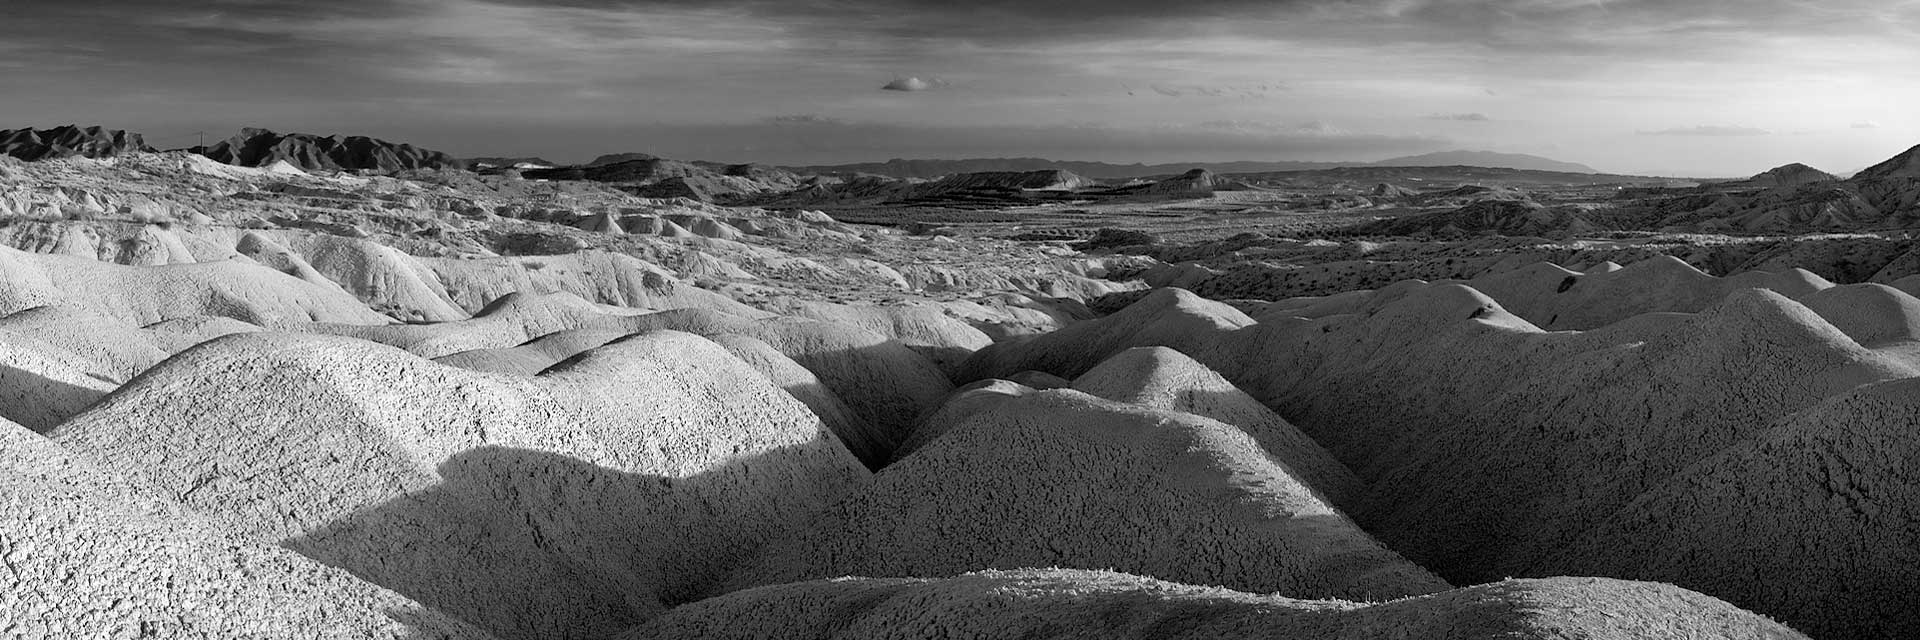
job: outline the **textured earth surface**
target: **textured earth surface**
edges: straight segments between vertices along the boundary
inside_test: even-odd
[[[1901,156],[1846,181],[1790,167],[1729,185],[1637,185],[1582,174],[1400,167],[1095,183],[1059,170],[892,181],[622,155],[574,168],[457,169],[425,149],[384,157],[385,172],[334,169],[373,141],[280,137],[233,165],[185,152],[153,153],[113,131],[6,134],[33,162],[0,157],[0,633],[24,638],[610,638],[1905,638],[1919,636],[1920,477],[1913,473],[1920,352],[1920,251],[1902,228],[1914,158]],[[1816,189],[1850,193],[1847,207],[1807,215]]]

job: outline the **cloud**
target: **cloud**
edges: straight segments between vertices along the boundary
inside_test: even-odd
[[[1215,120],[1202,122],[1192,126],[1197,129],[1255,135],[1278,136],[1306,136],[1320,138],[1351,136],[1353,132],[1323,121],[1316,121],[1294,124],[1249,120]]]
[[[950,84],[937,78],[923,79],[919,77],[899,77],[880,87],[884,90],[906,92],[915,92],[946,88]]]
[[[1474,113],[1434,114],[1427,115],[1425,119],[1434,120],[1469,122],[1490,122],[1491,118],[1485,114],[1476,112]]]
[[[811,125],[842,125],[847,124],[844,120],[816,114],[792,114],[769,117],[765,119],[765,123],[775,125],[804,126]]]
[[[1644,130],[1637,132],[1643,135],[1676,136],[1735,137],[1772,135],[1771,131],[1764,129],[1741,126],[1701,125],[1699,126],[1658,130]]]
[[[1850,128],[1855,129],[1877,129],[1881,127],[1877,122],[1869,121],[1863,121],[1850,124]]]
[[[1226,98],[1230,97],[1243,98],[1263,98],[1273,93],[1287,91],[1289,86],[1284,83],[1268,83],[1264,84],[1183,85],[1154,84],[1149,87],[1159,95],[1170,97],[1207,97]]]

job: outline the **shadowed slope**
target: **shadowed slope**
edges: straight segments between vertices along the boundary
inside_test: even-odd
[[[746,335],[722,334],[711,339],[806,405],[837,434],[856,434],[870,431],[832,391],[824,386],[813,373],[758,339]],[[435,358],[436,362],[475,371],[532,376],[578,354],[617,340],[630,333],[621,329],[576,329],[552,333],[514,348],[473,350]]]
[[[1136,346],[1167,346],[1206,362],[1210,360],[1219,333],[1253,324],[1253,320],[1238,310],[1179,289],[1158,289],[1118,312],[1102,318],[1073,323],[1045,335],[1015,337],[980,349],[961,365],[954,381],[963,383],[986,378],[1003,378],[1022,371],[1034,370],[1069,378],[1077,377],[1114,354]]]
[[[1218,374],[1176,350],[1164,347],[1140,347],[1121,352],[1081,376],[1072,385],[1076,390],[1118,402],[1199,415],[1242,428],[1306,484],[1319,491],[1338,506],[1358,498],[1365,485],[1317,443]]]
[[[886,576],[948,576],[979,569],[1049,566],[1112,568],[1167,579],[1307,597],[1382,598],[1437,591],[1447,585],[1373,541],[1268,456],[1240,429],[1205,418],[1114,403],[1073,391],[1034,392],[984,406],[910,456],[884,469],[864,491],[818,516],[737,576],[736,587],[847,575]]]
[[[986,571],[946,579],[846,578],[750,589],[686,606],[619,637],[623,640],[682,638],[824,640],[876,640],[884,638],[1024,639],[1088,638],[1145,640],[1243,638],[1282,640],[1489,640],[1517,638],[1582,638],[1586,639],[1683,638],[1694,640],[1805,640],[1802,634],[1702,594],[1660,584],[1588,578],[1510,580],[1377,604],[1322,600],[1298,600],[1211,587],[1186,586],[1107,571],[1032,570]]]
[[[593,350],[533,378],[472,373],[428,362],[395,349],[353,340],[278,334],[234,335],[194,348],[156,367],[52,434],[58,442],[83,451],[262,542],[277,542],[511,638],[600,638],[705,590],[734,561],[807,514],[843,496],[867,475],[806,408],[718,346],[697,336],[666,332],[636,336]]]
[[[525,296],[518,294],[501,298],[472,320],[434,325],[394,325],[375,327],[316,325],[315,330],[358,337],[400,347],[426,357],[438,357],[471,350],[514,347],[537,336],[572,329],[636,333],[653,330],[682,331],[708,337],[735,335],[756,338],[810,371],[851,410],[853,421],[830,425],[852,451],[871,466],[883,464],[919,415],[936,407],[953,386],[935,365],[899,342],[862,329],[813,320],[783,317],[751,318],[705,309],[681,309],[655,313],[613,314],[598,306],[568,295]]]
[[[1585,334],[1543,333],[1504,314],[1482,296],[1480,311],[1461,313],[1478,295],[1458,285],[1438,285],[1412,293],[1363,319],[1331,319],[1317,330],[1305,327],[1307,357],[1294,356],[1295,368],[1254,387],[1272,390],[1278,407],[1373,485],[1372,496],[1353,515],[1395,548],[1457,580],[1480,580],[1520,574],[1529,562],[1585,530],[1599,518],[1690,463],[1754,435],[1758,426],[1861,384],[1920,373],[1861,347],[1804,307],[1771,292],[1748,290],[1734,294],[1714,309],[1647,337],[1606,331]]]
[[[1835,285],[1801,268],[1782,272],[1748,271],[1725,277],[1711,276],[1672,256],[1660,256],[1637,262],[1619,270],[1577,273],[1544,263],[1474,279],[1468,284],[1497,300],[1511,312],[1547,330],[1592,329],[1648,312],[1700,312],[1737,291],[1750,288],[1768,289],[1796,299]]]
[[[1390,547],[1454,580],[1467,582],[1536,574],[1534,564],[1598,526],[1609,514],[1716,452],[1758,437],[1767,424],[1864,384],[1920,375],[1920,370],[1886,352],[1866,349],[1818,314],[1774,291],[1737,290],[1700,314],[1648,314],[1586,332],[1544,332],[1465,285],[1404,282],[1377,291],[1351,313],[1315,319],[1289,318],[1183,337],[1183,349],[1298,425],[1372,487],[1350,514]],[[1901,334],[1908,321],[1899,317],[1847,318],[1828,310],[1859,335]],[[1046,346],[1050,353],[1100,353],[1113,345],[1098,338],[1081,343],[1063,339]],[[1726,571],[1766,573],[1735,554],[1724,559]],[[1834,573],[1819,579],[1820,589],[1845,589],[1849,578]],[[1618,563],[1658,563],[1657,557],[1627,556]],[[1555,572],[1592,573],[1577,565],[1559,565]]]
[[[1828,638],[1912,638],[1920,635],[1914,585],[1920,584],[1920,479],[1912,463],[1920,454],[1915,425],[1920,424],[1920,379],[1911,378],[1867,386],[1780,420],[1752,440],[1730,448],[1666,480],[1602,522],[1574,544],[1536,564],[1538,571],[1568,570],[1667,581],[1710,592]]]

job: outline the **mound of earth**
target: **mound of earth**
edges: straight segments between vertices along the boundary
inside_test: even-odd
[[[870,428],[810,371],[759,339],[739,334],[721,334],[710,338],[806,405],[837,434],[866,433]],[[533,376],[577,355],[630,335],[628,331],[620,329],[573,329],[552,333],[513,348],[472,350],[435,358],[436,362],[475,371]]]
[[[618,329],[568,329],[547,334],[513,347],[469,350],[432,358],[435,362],[474,371],[532,376],[574,356],[617,340],[632,333]]]
[[[1415,194],[1412,203],[1419,206],[1434,207],[1460,207],[1480,202],[1491,201],[1532,202],[1532,197],[1527,193],[1517,188],[1502,186],[1490,186],[1478,184],[1466,184],[1451,189],[1436,191],[1426,191]]]
[[[475,170],[496,169],[534,169],[553,168],[559,164],[539,157],[476,157],[463,159],[463,162],[469,167]]]
[[[1919,374],[1913,367],[1861,347],[1811,311],[1777,294],[1755,290],[1739,291],[1706,312],[1673,322],[1576,334],[1542,332],[1469,288],[1445,285],[1413,290],[1361,317],[1347,316],[1271,328],[1266,338],[1246,337],[1292,359],[1293,367],[1248,368],[1241,379],[1374,487],[1366,506],[1353,516],[1390,545],[1455,580],[1471,581],[1523,574],[1532,561],[1592,526],[1597,519],[1708,454],[1753,436],[1761,425],[1861,384]],[[1301,336],[1326,348],[1302,347],[1286,334]],[[1261,362],[1254,347],[1242,347],[1250,362]]]
[[[1024,372],[1005,379],[991,379],[978,381],[956,389],[936,410],[918,420],[913,429],[894,450],[894,462],[907,458],[944,434],[961,426],[978,413],[995,408],[1004,400],[1029,394],[1038,390],[1071,388],[1072,382],[1041,372]]]
[[[963,383],[989,378],[1003,378],[1027,370],[1042,371],[1070,379],[1077,377],[1114,355],[1131,347],[1168,346],[1207,363],[1228,357],[1212,353],[1220,333],[1255,324],[1252,318],[1224,303],[1204,299],[1182,289],[1164,288],[1153,291],[1118,312],[1102,318],[1072,323],[1045,334],[1013,337],[978,350],[963,363],[953,380]]]
[[[661,159],[657,156],[640,152],[620,152],[622,153],[605,154],[598,156],[584,166],[594,167],[633,161],[643,161]]]
[[[1151,408],[1183,412],[1211,418],[1243,429],[1301,480],[1339,507],[1358,499],[1365,487],[1348,469],[1306,435],[1215,372],[1178,351],[1164,347],[1138,347],[1118,353],[1073,381],[1073,389],[1110,400]]]
[[[1172,346],[1205,364],[1287,417],[1368,483],[1372,490],[1351,515],[1394,549],[1462,583],[1530,573],[1533,564],[1582,535],[1639,496],[1719,451],[1758,436],[1767,424],[1860,385],[1920,375],[1910,361],[1864,347],[1819,314],[1775,292],[1737,290],[1700,314],[1653,314],[1584,332],[1544,332],[1465,285],[1409,282],[1382,290],[1359,309],[1318,319],[1280,318],[1257,324],[1161,334],[1136,330],[1141,318],[1178,317],[1178,295],[1157,293],[1114,316],[1075,324],[1007,350],[984,348],[971,363],[986,377],[1031,369],[1072,374],[1086,362],[1134,346]],[[1834,576],[1825,585],[1847,584]]]
[[[1489,640],[1515,638],[1687,638],[1703,640],[1802,640],[1806,637],[1792,629],[1703,594],[1660,584],[1589,578],[1510,580],[1382,603],[1294,599],[1215,587],[1189,586],[1114,572],[1024,568],[1016,571],[982,571],[945,579],[852,577],[756,588],[681,607],[619,638],[625,640],[681,638],[851,640],[919,637],[961,640],[1003,638],[1054,639],[1058,638],[1171,639],[1260,638],[1279,640],[1372,640],[1388,638],[1445,638],[1451,640]]]
[[[994,342],[987,334],[931,305],[850,305],[792,300],[784,303],[782,310],[786,314],[860,328],[894,339],[927,357],[945,372],[951,373],[972,353]]]
[[[144,490],[20,426],[0,420],[0,536],[7,575],[4,618],[7,634],[24,638],[97,637],[240,638],[244,637],[381,638],[392,640],[485,640],[491,636],[396,594],[272,545],[236,540],[219,525]]]
[[[915,190],[914,196],[924,197],[952,191],[969,190],[1046,190],[1067,191],[1098,186],[1098,182],[1064,170],[1039,170],[1022,172],[1000,171],[954,174],[926,183]]]
[[[1238,353],[1213,366],[1280,410],[1374,486],[1373,507],[1355,512],[1356,518],[1399,548],[1457,579],[1520,574],[1521,559],[1586,526],[1581,508],[1603,513],[1712,450],[1750,436],[1754,427],[1859,384],[1913,374],[1911,366],[1864,349],[1818,316],[1779,295],[1751,290],[1736,293],[1702,315],[1642,316],[1655,322],[1622,323],[1584,334],[1544,333],[1468,288],[1411,284],[1382,291],[1384,301],[1355,313],[1316,320],[1277,320],[1226,338],[1212,353]],[[1500,532],[1463,547],[1455,534],[1468,530]],[[1413,486],[1477,488],[1440,497]],[[1500,567],[1486,573],[1460,574],[1461,567]],[[1699,408],[1703,398],[1721,399],[1716,409]],[[1611,453],[1576,461],[1595,449]],[[1609,441],[1630,437],[1631,447]]]
[[[195,147],[190,151],[226,164],[248,167],[267,167],[283,161],[304,170],[344,171],[365,170],[385,173],[421,169],[464,169],[464,162],[446,153],[364,136],[321,136],[301,133],[281,134],[262,128],[244,128],[235,136],[206,147]]]
[[[146,144],[141,134],[93,126],[82,128],[72,124],[48,129],[12,129],[0,130],[0,154],[29,162],[49,159],[73,157],[96,158],[113,157],[135,152],[152,152],[156,150]]]
[[[1916,146],[1904,152],[1855,174],[1848,181],[1858,183],[1900,178],[1920,178],[1920,146]]]
[[[1615,270],[1578,273],[1545,262],[1465,282],[1493,298],[1505,309],[1544,329],[1595,329],[1644,313],[1665,312],[1694,313],[1710,308],[1734,292],[1746,289],[1767,289],[1795,299],[1832,287],[1832,283],[1804,270],[1794,269],[1782,272],[1748,271],[1724,278],[1707,274],[1677,258],[1662,255]]]
[[[1761,611],[1822,638],[1908,638],[1920,633],[1920,616],[1914,615],[1912,585],[1920,581],[1920,550],[1913,541],[1920,527],[1920,483],[1915,482],[1910,462],[1920,451],[1911,427],[1920,421],[1920,377],[1868,385],[1767,425],[1756,437],[1716,453],[1652,488],[1564,549],[1539,562],[1536,571],[1572,570],[1668,582],[1710,591],[1731,602]]]
[[[1844,181],[1832,180],[1782,181],[1779,185],[1749,194],[1729,195],[1708,200],[1669,214],[1660,223],[1661,227],[1711,232],[1724,231],[1788,233],[1883,229],[1908,229],[1920,224],[1920,145],[1858,173]]]
[[[1476,202],[1453,210],[1418,214],[1381,220],[1355,227],[1351,232],[1364,235],[1405,236],[1452,238],[1481,234],[1493,234],[1509,236],[1558,236],[1589,233],[1600,228],[1575,211],[1558,207],[1546,207],[1532,201],[1491,199]]]
[[[532,378],[471,373],[429,362],[395,349],[355,340],[286,334],[245,334],[218,339],[171,358],[49,434],[53,440],[233,528],[247,539],[288,548],[508,638],[588,638],[608,636],[676,604],[707,596],[733,565],[810,514],[848,495],[868,474],[807,408],[716,344],[689,334],[663,332],[634,336],[587,352]]]
[[[1592,266],[1584,273],[1546,262],[1500,268],[1470,279],[1439,281],[1464,283],[1496,299],[1502,307],[1535,325],[1550,330],[1599,328],[1640,314],[1669,312],[1694,313],[1711,306],[1735,290],[1764,287],[1797,300],[1835,285],[1804,269],[1788,268],[1779,271],[1745,270],[1726,277],[1715,277],[1678,258],[1659,253],[1624,268],[1607,261]],[[1286,298],[1257,306],[1255,314],[1263,319],[1293,317],[1316,318],[1362,310],[1377,296],[1377,290],[1355,290],[1333,295]],[[1164,286],[1197,285],[1202,290],[1214,290],[1210,279],[1217,274],[1200,274],[1168,283]],[[1789,264],[1794,261],[1761,259],[1752,261],[1767,264]]]
[[[798,186],[797,176],[755,165],[727,165],[666,159],[642,154],[618,154],[611,156],[603,156],[590,164],[548,168],[529,168],[521,171],[521,177],[531,180],[573,180],[616,184],[634,195],[650,198],[685,198],[708,203],[716,199],[783,191]]]
[[[91,406],[116,387],[116,381],[91,372],[96,362],[33,336],[0,329],[0,418],[25,426],[37,432],[46,430]]]
[[[1114,189],[1104,193],[1116,195],[1131,195],[1198,198],[1212,195],[1216,189],[1223,189],[1233,185],[1245,188],[1244,184],[1229,185],[1229,183],[1216,177],[1214,173],[1204,168],[1195,168],[1180,175],[1156,181]]]
[[[1037,567],[1108,568],[1170,580],[1302,597],[1380,599],[1445,590],[1443,582],[1379,544],[1345,518],[1239,428],[1200,416],[1110,402],[1069,390],[1052,390],[988,398],[915,452],[885,468],[855,496],[819,514],[785,540],[766,546],[763,557],[744,566],[731,585],[741,587],[841,576],[949,576],[979,569]]]
[[[1756,175],[1740,183],[1743,186],[1751,186],[1767,188],[1794,185],[1817,183],[1838,182],[1840,178],[1801,163],[1791,163]]]
[[[684,331],[711,338],[727,335],[749,336],[762,341],[811,372],[852,410],[854,421],[829,425],[861,459],[876,467],[886,461],[917,417],[935,408],[953,386],[935,363],[898,341],[854,326],[790,317],[747,317],[696,308],[650,313],[631,310],[613,313],[570,296],[514,296],[507,296],[469,321],[425,325],[315,325],[313,330],[351,336],[399,347],[423,357],[435,358],[472,350],[513,348],[539,336],[572,329],[592,329],[628,334],[654,330]]]
[[[1397,201],[1409,199],[1419,195],[1416,191],[1388,183],[1378,183],[1366,193],[1369,198],[1386,201]]]
[[[258,265],[230,261],[152,266],[127,266],[78,257],[28,253],[0,246],[0,311],[13,312],[49,305],[83,309],[97,315],[140,326],[171,319],[202,316],[221,316],[263,326],[279,326],[316,321],[369,324],[393,322],[342,290],[320,285]]]

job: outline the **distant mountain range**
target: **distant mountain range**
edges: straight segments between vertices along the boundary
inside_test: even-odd
[[[141,134],[95,126],[85,128],[74,125],[67,125],[44,130],[27,128],[0,130],[0,154],[30,161],[78,156],[92,158],[101,158],[136,152],[149,152],[155,150],[146,144]]]
[[[418,169],[465,168],[461,161],[446,153],[364,136],[322,136],[299,133],[281,134],[270,130],[250,127],[242,129],[238,135],[205,147],[193,147],[186,150],[227,164],[261,168],[283,160],[304,170],[371,170],[390,173],[396,171]]]
[[[1015,171],[1063,170],[1094,178],[1124,179],[1181,174],[1193,169],[1204,169],[1218,174],[1305,171],[1350,167],[1471,166],[1593,174],[1599,171],[1585,165],[1554,160],[1538,156],[1477,151],[1448,151],[1369,162],[1252,161],[1149,164],[1119,164],[1083,161],[1063,161],[1038,158],[991,158],[948,160],[916,159],[893,159],[886,162],[786,167],[794,172],[804,174],[862,173],[904,178],[931,178],[964,173]]]

